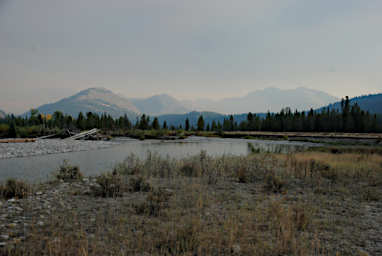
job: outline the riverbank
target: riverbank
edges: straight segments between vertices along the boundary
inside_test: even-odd
[[[92,177],[70,176],[78,179],[67,180],[61,175],[59,180],[28,186],[28,197],[21,199],[2,199],[0,207],[0,244],[2,252],[9,255],[41,254],[60,255],[64,253],[72,255],[269,255],[378,255],[382,253],[382,156],[373,154],[340,154],[309,152],[289,154],[253,154],[249,156],[234,156],[212,157],[202,153],[197,156],[178,160],[151,155],[145,160],[131,156],[114,168],[113,173]],[[66,166],[65,173],[76,174],[77,170]]]
[[[44,140],[36,140],[35,142],[17,143],[0,143],[0,159],[4,159],[22,157],[37,156],[42,155],[62,153],[84,151],[108,148],[119,144],[118,142],[106,141],[92,141],[72,140],[50,139],[46,139]]]

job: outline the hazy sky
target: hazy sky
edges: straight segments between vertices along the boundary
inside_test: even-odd
[[[161,93],[168,93],[179,98],[187,99],[201,97],[219,98],[246,94],[247,92],[267,87],[292,88],[301,86],[319,89],[340,97],[346,95],[352,96],[382,91],[382,0],[374,0],[169,0],[0,0],[0,110],[19,112],[68,96],[88,87],[105,87],[128,97],[141,97]]]

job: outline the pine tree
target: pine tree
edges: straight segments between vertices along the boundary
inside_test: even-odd
[[[203,116],[201,115],[198,120],[197,125],[197,130],[199,131],[203,131],[204,129],[204,125],[205,127]]]
[[[15,122],[12,122],[9,129],[8,133],[8,137],[13,138],[17,138],[18,136],[18,135],[16,127]]]
[[[189,131],[190,127],[189,119],[187,118],[186,117],[185,124],[185,130],[188,131]]]
[[[157,117],[155,117],[152,123],[152,128],[155,130],[159,130],[160,129],[159,122]]]

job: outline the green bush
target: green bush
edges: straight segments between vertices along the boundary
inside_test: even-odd
[[[18,181],[14,179],[8,179],[5,185],[0,185],[0,193],[3,198],[8,199],[13,198],[17,198],[19,199],[28,197],[29,194],[31,190],[30,186],[29,186],[25,183],[21,181]]]
[[[58,180],[62,180],[66,182],[71,181],[77,180],[81,180],[83,178],[83,174],[80,171],[79,167],[77,166],[73,166],[69,165],[68,161],[64,160],[63,164],[60,166],[58,171],[57,172],[56,177]]]
[[[9,125],[5,124],[0,124],[0,137],[8,137],[9,131]]]

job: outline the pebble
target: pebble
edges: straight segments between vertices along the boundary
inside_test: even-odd
[[[5,240],[8,240],[9,239],[9,235],[1,235],[0,237]]]
[[[67,152],[72,152],[93,150],[107,148],[111,147],[120,143],[116,142],[106,141],[71,141],[56,139],[50,139],[48,140],[39,140],[35,142],[31,143],[0,143],[0,159],[33,156],[40,155],[53,154]]]
[[[7,227],[11,228],[15,228],[17,224],[15,223],[11,223],[7,225],[9,226]]]
[[[19,207],[15,207],[13,208],[17,211],[23,211],[23,209]]]
[[[11,198],[13,199],[10,199],[6,202],[10,203],[13,203],[17,201],[15,198]]]

